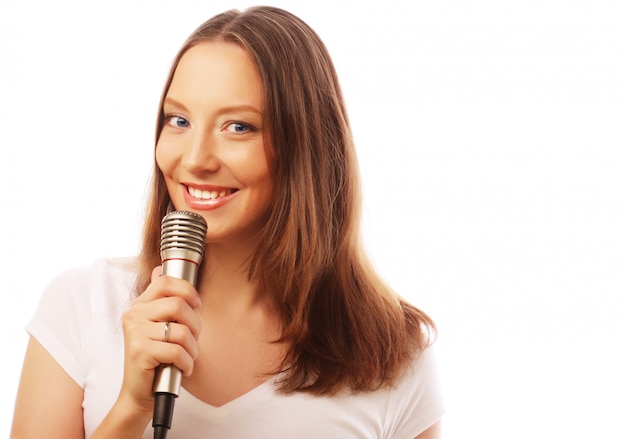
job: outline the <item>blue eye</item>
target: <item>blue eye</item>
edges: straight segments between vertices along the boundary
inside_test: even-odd
[[[189,121],[182,117],[178,116],[167,116],[166,119],[166,123],[171,126],[175,128],[186,128],[190,125]]]
[[[231,124],[230,122],[226,128],[226,131],[236,134],[244,134],[249,132],[253,130],[253,128],[249,125],[245,123],[239,122],[232,122]]]

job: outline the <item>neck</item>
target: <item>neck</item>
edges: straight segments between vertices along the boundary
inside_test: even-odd
[[[211,243],[206,246],[198,287],[198,291],[202,299],[202,305],[198,311],[201,317],[206,324],[207,333],[228,331],[231,336],[240,336],[244,339],[254,338],[265,343],[277,341],[282,335],[282,326],[279,314],[266,291],[261,291],[257,283],[249,278],[249,263],[253,247],[247,246],[248,251],[236,251],[246,248],[246,246],[237,247]]]
[[[260,303],[261,297],[259,293],[257,284],[249,278],[248,270],[251,251],[249,247],[245,250],[241,248],[235,248],[221,244],[206,244],[205,255],[201,268],[202,273],[198,287],[198,291],[202,298],[203,302],[207,302],[212,309],[225,311],[237,309],[241,312],[256,306]]]

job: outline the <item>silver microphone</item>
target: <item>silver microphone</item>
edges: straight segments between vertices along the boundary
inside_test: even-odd
[[[182,211],[173,211],[163,218],[161,226],[161,234],[160,251],[162,263],[162,274],[168,276],[186,280],[195,286],[200,263],[203,257],[207,226],[206,222],[203,217],[192,212]],[[174,399],[179,395],[182,379],[182,371],[171,364],[160,364],[156,370],[153,391],[155,398],[153,425],[157,438],[157,428],[160,432],[158,437],[164,437],[171,426],[173,411]]]

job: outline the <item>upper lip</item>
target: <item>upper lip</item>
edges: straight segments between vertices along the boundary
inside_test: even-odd
[[[209,191],[215,191],[220,192],[225,190],[226,191],[236,191],[237,189],[238,188],[224,186],[214,185],[203,184],[183,183],[183,184],[187,189],[190,188],[198,190]]]

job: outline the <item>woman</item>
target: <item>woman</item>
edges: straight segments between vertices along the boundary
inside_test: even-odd
[[[28,329],[31,335],[18,392],[12,432],[14,438],[53,437],[66,438],[151,438],[154,368],[160,364],[174,364],[185,374],[169,436],[183,438],[237,437],[438,438],[443,409],[429,345],[435,327],[427,315],[402,300],[383,283],[370,266],[359,243],[359,187],[357,163],[348,120],[334,67],[320,38],[300,19],[277,8],[260,7],[241,12],[230,11],[212,18],[195,31],[177,54],[163,92],[156,131],[155,168],[141,254],[137,261],[107,260],[65,273],[50,284]],[[196,289],[184,280],[160,275],[159,243],[161,218],[172,208],[199,213],[207,222],[206,248]]]

